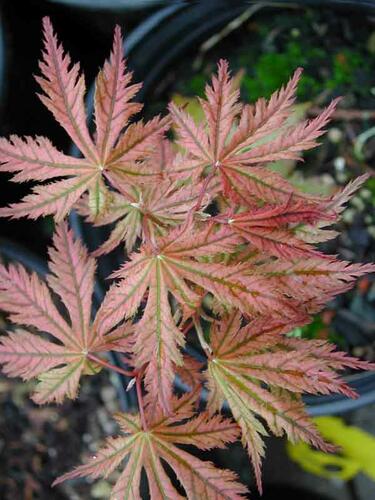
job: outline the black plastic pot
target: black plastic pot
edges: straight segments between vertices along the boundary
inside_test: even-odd
[[[314,493],[310,491],[285,485],[273,485],[269,487],[266,487],[262,495],[255,493],[257,492],[252,493],[252,500],[277,500],[280,498],[288,498],[288,500],[330,500],[330,498],[326,496],[323,496],[319,493]]]
[[[171,2],[167,2],[164,0],[48,0],[52,3],[75,7],[80,9],[95,10],[134,10],[149,9],[162,4],[167,3],[173,3]]]
[[[3,22],[1,14],[0,15],[0,107],[3,100],[3,96],[5,84],[5,54],[4,39],[4,35]]]

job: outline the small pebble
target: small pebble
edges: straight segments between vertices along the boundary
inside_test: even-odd
[[[105,386],[101,391],[101,396],[104,402],[111,402],[117,398],[116,389],[112,386]]]
[[[336,171],[341,172],[342,172],[345,168],[346,163],[345,158],[338,156],[340,157],[336,157],[333,162],[335,167]]]
[[[100,425],[106,434],[111,435],[115,432],[117,426],[115,422],[114,421],[110,419],[108,413],[103,409],[105,408],[99,408],[97,412],[97,415]]]
[[[298,28],[292,28],[290,32],[290,33],[293,38],[297,38],[299,37],[301,32],[300,31]]]
[[[348,178],[348,174],[344,172],[337,172],[337,173],[336,177],[338,182],[343,183],[347,182]]]
[[[90,442],[92,443],[89,443],[88,448],[90,452],[97,452],[98,450],[98,444],[94,442]]]
[[[65,485],[65,490],[68,495],[69,500],[80,500],[83,498],[75,492],[74,491],[72,487],[68,484]]]
[[[88,443],[92,442],[92,436],[90,434],[86,433],[85,432],[82,436],[82,441],[88,444]]]
[[[353,348],[353,354],[354,356],[359,358],[363,356],[365,352],[365,349],[362,347],[358,347],[358,346]]]
[[[332,143],[336,144],[340,142],[342,138],[343,134],[341,130],[338,128],[334,127],[330,129],[329,130],[327,134],[328,138]]]
[[[91,494],[92,498],[100,499],[103,498],[109,498],[111,494],[112,487],[111,486],[107,481],[102,480],[93,485],[91,489]]]
[[[326,173],[323,173],[319,178],[323,185],[324,183],[324,186],[336,186],[336,183],[334,179],[330,174]]]
[[[51,458],[55,458],[58,454],[56,449],[54,448],[48,448],[48,454]]]
[[[366,200],[368,200],[372,198],[372,194],[370,190],[363,188],[365,189],[361,189],[359,192],[360,197]]]
[[[358,211],[362,212],[365,208],[365,204],[362,199],[359,196],[355,196],[355,197],[351,199],[351,205],[355,207]]]
[[[355,211],[353,208],[349,208],[344,211],[342,218],[345,223],[350,224],[353,222],[355,215],[356,212]]]

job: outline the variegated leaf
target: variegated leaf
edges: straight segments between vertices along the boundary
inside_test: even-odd
[[[106,477],[125,460],[125,465],[111,493],[111,500],[120,498],[133,499],[140,499],[140,480],[142,468],[146,472],[151,500],[162,498],[183,498],[177,491],[171,481],[164,465],[166,462],[171,467],[185,490],[186,498],[190,500],[200,499],[205,500],[240,500],[248,490],[237,482],[235,474],[228,470],[218,469],[211,463],[197,458],[178,447],[173,443],[194,445],[202,449],[210,449],[214,447],[221,447],[236,440],[239,428],[229,420],[218,417],[211,419],[203,414],[186,422],[186,418],[191,416],[191,395],[187,395],[179,400],[173,399],[173,416],[169,417],[160,416],[158,412],[152,414],[148,413],[148,429],[143,428],[139,418],[129,416],[125,414],[119,414],[115,417],[126,436],[107,439],[107,446],[102,449],[85,465],[81,466],[57,479],[54,484],[58,484],[66,480],[84,476],[98,477],[102,476]],[[207,441],[202,438],[203,434],[208,436]]]

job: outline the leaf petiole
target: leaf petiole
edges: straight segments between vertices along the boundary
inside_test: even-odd
[[[123,375],[130,377],[136,377],[137,375],[137,371],[128,371],[114,365],[107,361],[103,359],[98,357],[91,353],[87,353],[87,358],[92,360],[93,361],[106,368],[117,372]]]

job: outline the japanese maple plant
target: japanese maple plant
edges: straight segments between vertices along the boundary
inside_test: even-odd
[[[235,474],[187,452],[181,445],[192,445],[201,450],[222,448],[240,439],[251,460],[258,487],[261,491],[261,462],[265,452],[263,438],[270,432],[294,441],[303,440],[328,452],[332,447],[322,439],[303,405],[302,394],[340,393],[355,398],[355,392],[336,374],[340,369],[373,369],[370,364],[350,357],[325,341],[293,338],[287,332],[306,323],[334,296],[349,289],[357,277],[374,270],[373,264],[353,264],[322,253],[314,246],[337,235],[329,226],[337,221],[348,199],[367,177],[361,176],[329,198],[304,194],[269,167],[275,160],[300,159],[302,151],[315,147],[338,103],[334,100],[318,117],[295,125],[290,121],[300,69],[268,100],[260,99],[253,105],[241,104],[226,61],[221,60],[201,102],[205,120],[197,124],[185,109],[171,104],[167,115],[145,122],[133,119],[142,106],[132,100],[140,87],[125,66],[120,28],[115,29],[112,53],[97,76],[94,103],[96,131],[90,134],[84,103],[85,83],[78,64],[73,65],[54,34],[49,18],[44,18],[44,51],[37,80],[43,92],[39,96],[79,149],[80,159],[58,151],[46,137],[12,137],[0,140],[0,171],[13,173],[13,182],[37,181],[32,192],[19,202],[1,209],[0,215],[14,218],[53,215],[56,223],[46,282],[17,264],[0,265],[0,304],[14,326],[0,340],[0,362],[6,375],[38,380],[32,398],[38,404],[63,402],[65,398],[76,398],[82,376],[94,376],[102,369],[115,370],[130,376],[137,393],[139,412],[114,414],[121,435],[110,438],[89,462],[58,478],[54,484],[80,476],[105,477],[119,467],[121,471],[112,491],[111,499],[141,498],[140,479],[144,469],[151,498],[235,499],[244,498],[248,489],[238,482]],[[95,257],[109,252],[119,245],[124,246],[124,263],[108,278],[115,279],[93,319],[91,311],[96,267]],[[64,220],[74,208],[93,225],[113,224],[110,236],[91,256]],[[201,362],[185,353],[186,335],[199,343],[207,361]],[[109,350],[123,353],[124,368],[112,365],[107,357]],[[186,393],[177,395],[174,380],[177,375],[186,385]],[[209,392],[202,409],[201,389]],[[230,412],[220,412],[225,401]],[[172,479],[167,464],[176,474]]]

